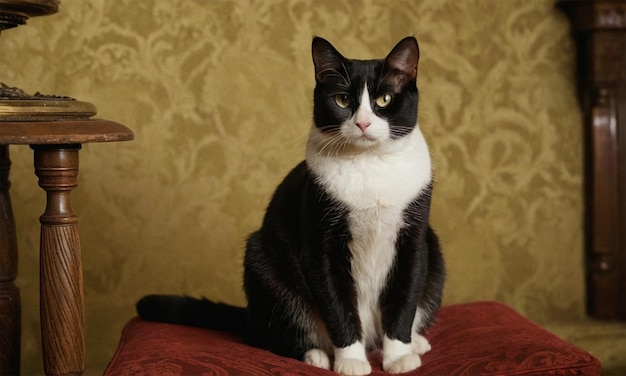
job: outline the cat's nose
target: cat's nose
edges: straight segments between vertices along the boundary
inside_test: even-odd
[[[371,124],[371,122],[369,121],[362,121],[360,122],[356,122],[356,124],[362,132],[366,132],[365,131]]]

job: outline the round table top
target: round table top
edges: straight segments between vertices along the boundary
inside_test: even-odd
[[[80,119],[74,120],[34,121],[0,121],[0,145],[17,144],[34,145],[67,144],[77,144],[101,142],[111,142],[132,140],[134,136],[133,132],[124,125],[112,121],[97,119]]]

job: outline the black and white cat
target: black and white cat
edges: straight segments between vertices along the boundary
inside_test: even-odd
[[[138,302],[138,312],[145,319],[199,326],[241,333],[248,344],[300,359],[309,364],[347,375],[365,375],[372,371],[365,353],[374,348],[382,348],[383,369],[391,373],[407,372],[421,366],[420,355],[430,350],[430,344],[420,333],[429,326],[440,306],[444,281],[444,264],[437,237],[429,225],[429,213],[432,189],[432,166],[428,148],[417,123],[418,92],[416,82],[419,53],[417,41],[412,36],[401,40],[384,60],[354,60],[345,58],[326,40],[316,37],[312,44],[316,84],[314,92],[314,123],[309,136],[305,160],[293,169],[278,187],[267,209],[261,229],[251,234],[247,243],[244,266],[244,286],[249,306],[241,308],[185,297],[150,295]]]

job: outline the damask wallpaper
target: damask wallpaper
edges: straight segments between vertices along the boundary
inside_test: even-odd
[[[405,35],[416,35],[422,48],[417,82],[420,88],[420,124],[433,152],[436,174],[432,221],[441,238],[448,267],[445,303],[485,300],[503,301],[540,323],[573,321],[583,317],[584,296],[583,277],[582,127],[575,89],[574,47],[566,18],[555,9],[553,0],[404,0],[386,1],[226,0],[204,1],[63,0],[58,15],[31,19],[29,25],[3,32],[0,38],[0,81],[33,92],[72,96],[96,104],[98,117],[118,121],[135,130],[136,141],[83,146],[79,186],[72,194],[74,211],[79,215],[85,278],[88,374],[100,374],[114,351],[123,324],[134,315],[134,301],[148,293],[185,293],[244,305],[241,282],[243,246],[246,235],[258,227],[272,191],[288,170],[303,158],[306,136],[311,123],[313,72],[309,46],[313,35],[326,37],[347,56],[357,58],[383,57]],[[44,193],[37,186],[29,147],[12,147],[12,198],[19,235],[20,267],[17,281],[23,301],[23,373],[41,373],[38,312],[38,217],[44,209]]]

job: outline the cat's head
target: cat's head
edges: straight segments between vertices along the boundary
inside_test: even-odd
[[[312,43],[312,53],[315,70],[316,86],[314,92],[314,128],[312,132],[317,148],[337,152],[343,149],[360,150],[369,150],[402,138],[411,133],[416,126],[417,120],[418,90],[416,86],[417,66],[419,58],[419,49],[416,39],[412,37],[403,38],[383,60],[357,60],[345,58],[326,39],[315,37]]]

